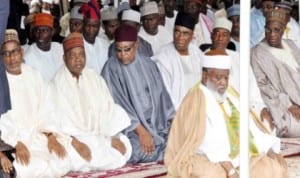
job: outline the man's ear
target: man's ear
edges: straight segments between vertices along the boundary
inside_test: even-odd
[[[54,35],[54,26],[51,31],[52,38]]]
[[[202,73],[202,77],[201,82],[204,86],[206,84],[208,77],[208,71],[204,71],[203,69]]]
[[[66,54],[63,54],[63,58],[65,65],[66,63],[66,59],[67,61]]]
[[[139,40],[137,38],[137,41],[135,43],[135,48],[137,49],[139,45]]]

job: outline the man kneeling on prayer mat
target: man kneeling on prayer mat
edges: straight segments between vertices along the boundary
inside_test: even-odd
[[[129,162],[131,163],[159,161],[163,159],[165,148],[171,122],[174,116],[175,112],[171,99],[166,89],[158,68],[155,63],[148,57],[139,52],[138,47],[139,44],[137,40],[137,29],[131,26],[125,25],[121,25],[115,32],[115,47],[117,57],[113,56],[107,61],[103,69],[102,73],[116,102],[124,108],[130,117],[131,121],[131,125],[123,131],[129,138],[133,148],[133,152]]]
[[[49,114],[48,110],[50,107],[51,103],[49,103],[46,96],[47,87],[40,73],[36,70],[27,65],[22,63],[24,54],[24,52],[20,45],[17,31],[9,28],[5,33],[5,39],[1,51],[5,66],[9,84],[10,96],[12,107],[13,108],[6,113],[1,115],[0,122],[1,138],[7,145],[1,144],[0,149],[1,169],[8,175],[2,176],[5,177],[9,175],[12,176],[13,166],[16,171],[17,177],[24,178],[53,178],[60,177],[68,172],[68,165],[61,161],[65,154],[65,150],[53,140],[51,136],[43,133],[43,120],[47,119]],[[7,159],[12,157],[7,153],[13,153],[14,161]]]
[[[231,65],[231,58],[223,51],[212,50],[206,53],[202,61],[203,70],[202,77],[202,82],[205,86],[199,84],[190,90],[177,112],[171,127],[170,133],[165,155],[165,161],[168,171],[168,177],[174,177],[219,178],[235,178],[239,177],[238,171],[239,165],[239,98],[238,93],[234,91],[232,87],[228,86],[229,76]],[[252,178],[286,178],[287,174],[286,163],[283,157],[279,154],[280,148],[280,139],[262,131],[262,126],[254,116],[253,114],[249,114],[249,128],[250,176]]]
[[[45,123],[48,127],[48,132],[56,136],[58,141],[67,149],[67,157],[70,162],[70,171],[79,171],[100,170],[115,169],[123,166],[131,156],[131,146],[128,138],[120,132],[130,125],[130,120],[127,114],[119,105],[115,104],[104,80],[95,72],[85,66],[86,62],[86,58],[82,34],[74,32],[69,35],[63,42],[64,56],[63,56],[65,64],[56,74],[54,79],[51,84],[51,91],[59,114],[55,119]]]

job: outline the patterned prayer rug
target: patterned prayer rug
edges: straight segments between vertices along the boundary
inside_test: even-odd
[[[78,172],[73,172],[69,173],[62,178],[161,178],[165,177],[166,173],[166,169],[162,162],[150,162],[152,163],[129,164],[121,168],[112,170],[102,171]],[[288,166],[288,170],[289,178],[300,178],[300,138],[281,138],[281,150],[287,162]]]
[[[124,167],[117,169],[104,171],[100,171],[80,172],[73,172],[69,173],[65,176],[62,178],[161,178],[165,176],[166,174],[166,169],[162,162],[149,162],[151,163],[130,164],[124,166]]]
[[[281,138],[281,151],[284,157],[298,156],[300,156],[300,138]]]
[[[290,157],[286,158],[286,159],[288,166],[288,172],[289,178],[300,178],[300,156],[293,156],[295,157]]]
[[[288,165],[288,172],[289,178],[300,178],[300,138],[281,138],[281,148],[282,154],[283,154]]]

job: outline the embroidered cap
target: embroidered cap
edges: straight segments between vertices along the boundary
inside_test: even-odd
[[[279,22],[285,25],[287,22],[287,15],[285,11],[283,10],[277,9],[275,9],[271,11],[266,14],[266,22],[274,21]]]
[[[18,44],[19,42],[18,32],[14,29],[7,29],[5,32],[4,42],[3,44],[10,41],[16,41]]]
[[[34,15],[34,25],[35,27],[40,26],[47,26],[51,28],[53,28],[54,18],[51,14],[43,13],[38,13]]]
[[[73,32],[71,33],[67,36],[63,42],[63,46],[64,52],[66,52],[73,48],[77,47],[81,47],[84,48],[84,43],[82,34],[77,32]]]

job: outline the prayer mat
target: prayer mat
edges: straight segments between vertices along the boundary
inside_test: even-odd
[[[281,151],[283,155],[285,158],[295,156],[300,156],[300,138],[281,138]]]
[[[167,171],[165,166],[164,166],[163,162],[152,162],[148,163],[130,164],[128,164],[121,168],[111,170],[101,171],[80,172],[71,172],[64,176],[63,178],[160,178],[165,177]]]

